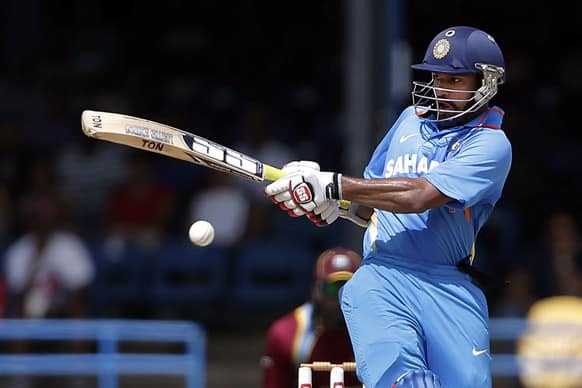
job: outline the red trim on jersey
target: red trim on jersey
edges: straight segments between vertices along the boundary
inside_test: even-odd
[[[476,127],[481,127],[483,123],[487,117],[489,112],[487,111],[485,111],[481,116],[478,123],[477,122]]]
[[[491,110],[492,111],[496,113],[502,115],[500,116],[504,116],[505,112],[501,109],[497,107],[492,107]]]
[[[489,114],[491,113],[495,113],[504,116],[505,112],[501,109],[497,107],[493,107],[483,113],[479,120],[479,121],[473,129],[474,130],[478,128],[487,128],[495,130],[500,130],[501,128],[499,125],[483,124],[486,120],[487,119]]]

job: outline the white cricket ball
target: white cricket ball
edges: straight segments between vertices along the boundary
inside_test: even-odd
[[[198,246],[206,246],[213,242],[215,232],[214,228],[210,222],[204,220],[200,220],[195,222],[190,226],[189,231],[189,237],[192,243]]]

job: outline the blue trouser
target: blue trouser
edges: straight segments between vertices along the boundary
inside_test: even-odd
[[[429,369],[439,376],[443,387],[469,387],[474,388],[491,387],[487,301],[483,293],[466,275],[453,266],[426,264],[409,264],[391,259],[367,258],[343,288],[341,294],[341,305],[355,353],[358,377],[367,388],[390,388],[398,377],[409,371],[419,369]]]

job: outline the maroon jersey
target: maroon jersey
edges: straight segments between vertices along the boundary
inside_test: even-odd
[[[263,388],[296,388],[299,363],[318,361],[326,361],[337,363],[354,360],[353,352],[347,331],[336,332],[327,330],[318,326],[313,317],[313,306],[309,302],[300,306],[293,311],[274,322],[267,333],[265,354],[262,360],[264,371]],[[329,372],[313,371],[312,377],[313,388],[329,388]],[[345,372],[345,387],[352,387],[361,386],[353,372]]]

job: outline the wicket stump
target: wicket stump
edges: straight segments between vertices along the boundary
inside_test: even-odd
[[[344,388],[344,371],[353,372],[356,370],[356,362],[346,362],[335,364],[328,362],[317,361],[312,363],[301,363],[298,372],[298,388],[312,388],[312,371],[330,371],[330,388]]]

